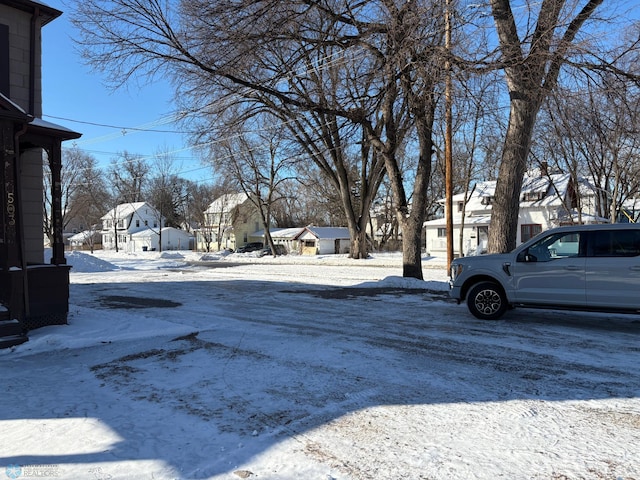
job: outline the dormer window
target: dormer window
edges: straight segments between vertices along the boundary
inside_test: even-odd
[[[523,197],[523,201],[537,201],[541,200],[545,197],[546,193],[541,191],[535,191],[531,192],[528,192],[524,193]]]

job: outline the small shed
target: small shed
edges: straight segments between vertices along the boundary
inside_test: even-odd
[[[349,253],[350,249],[350,237],[348,228],[344,227],[323,227],[307,226],[298,233],[295,238],[299,243],[300,253],[304,255],[342,254]]]

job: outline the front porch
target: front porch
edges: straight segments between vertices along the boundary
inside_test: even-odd
[[[61,182],[61,143],[65,140],[79,138],[80,134],[31,116],[0,93],[0,308],[0,347],[18,344],[26,340],[26,331],[48,325],[58,325],[67,323],[69,292],[69,268],[66,264],[62,231]],[[42,164],[46,157],[52,173],[51,189],[52,209],[50,213],[54,228],[54,238],[50,263],[45,263],[43,237],[43,171]]]

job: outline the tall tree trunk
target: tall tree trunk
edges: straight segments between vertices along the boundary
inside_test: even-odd
[[[352,229],[351,225],[349,228],[351,242],[350,243],[350,258],[359,259],[364,259],[368,257],[369,251],[366,232],[366,228],[360,226],[356,229]]]
[[[418,215],[412,215],[405,218],[400,214],[398,214],[398,219],[402,229],[403,274],[403,277],[414,278],[423,280],[421,247],[422,243],[422,228],[423,218]]]
[[[504,148],[497,181],[489,231],[488,248],[489,252],[494,253],[508,252],[514,249],[516,244],[520,197],[534,125],[538,110],[538,102],[531,99],[518,99],[512,98],[508,128],[505,139]]]

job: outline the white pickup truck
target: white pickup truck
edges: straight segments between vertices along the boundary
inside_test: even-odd
[[[459,303],[465,300],[471,313],[479,319],[498,319],[510,308],[520,306],[560,309],[613,311],[640,313],[640,224],[620,224],[580,225],[558,227],[542,233],[508,253],[459,258],[452,261],[450,279],[450,296]]]

